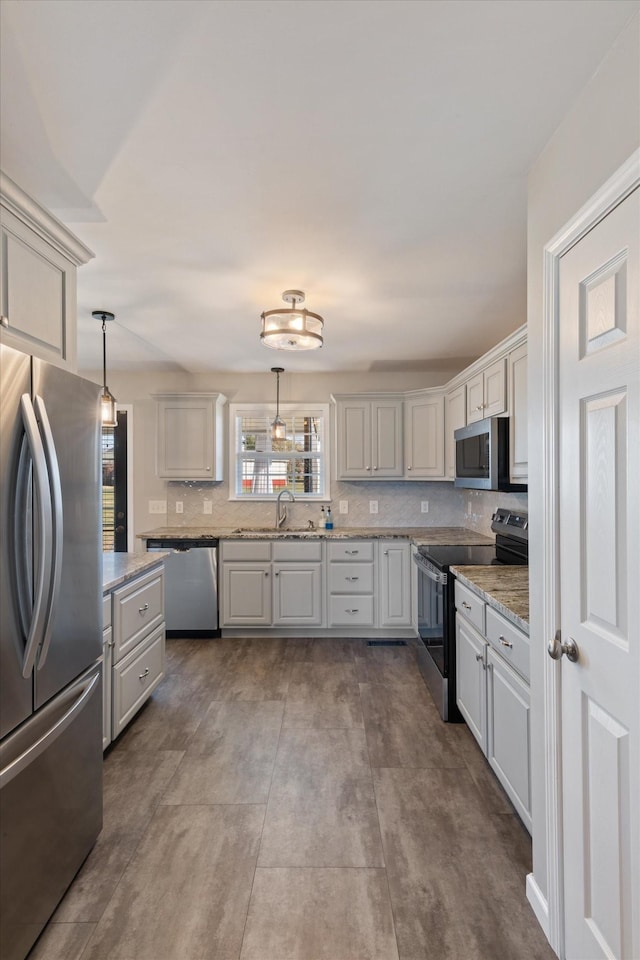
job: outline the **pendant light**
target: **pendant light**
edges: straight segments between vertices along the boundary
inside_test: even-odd
[[[276,415],[271,424],[271,437],[272,441],[278,441],[286,439],[286,425],[279,414],[279,388],[280,374],[284,372],[284,368],[278,367],[272,367],[271,372],[276,374],[277,381],[276,406]]]
[[[320,348],[323,344],[323,331],[324,321],[321,316],[298,306],[305,302],[305,293],[299,290],[286,290],[282,295],[283,302],[292,304],[291,308],[282,308],[263,312],[261,316],[262,326],[260,337],[263,344],[273,349],[298,351]]]
[[[102,321],[103,353],[103,390],[100,401],[101,407],[102,427],[113,427],[117,426],[116,401],[108,389],[106,382],[106,322],[115,319],[114,313],[102,310],[94,310],[91,315],[96,319]]]

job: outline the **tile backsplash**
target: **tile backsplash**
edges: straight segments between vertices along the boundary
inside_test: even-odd
[[[500,493],[459,489],[447,482],[409,482],[405,481],[347,482],[334,480],[331,487],[331,505],[335,528],[372,527],[463,526],[491,535],[491,517],[498,505],[522,511],[527,509],[527,494]],[[269,526],[274,523],[275,506],[273,502],[241,502],[228,500],[228,483],[189,482],[168,482],[166,490],[167,514],[158,520],[158,524],[174,527],[221,526],[228,527],[251,526]],[[299,501],[287,504],[290,526],[305,526],[308,520],[319,521],[321,504]],[[348,501],[348,514],[339,513],[339,501]],[[378,513],[370,513],[370,501],[377,501]],[[428,513],[421,513],[422,501],[429,501]],[[182,503],[182,513],[176,511],[176,503]],[[204,513],[206,502],[210,505],[210,513]]]

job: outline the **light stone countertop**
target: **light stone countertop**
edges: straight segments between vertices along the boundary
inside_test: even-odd
[[[163,527],[137,534],[138,539],[229,539],[233,540],[272,539],[345,539],[356,538],[379,539],[393,538],[408,539],[418,546],[453,545],[493,545],[494,539],[478,532],[460,527],[340,527],[330,530],[294,528],[286,528],[278,530],[270,528],[246,528],[210,527]]]
[[[529,583],[527,566],[503,565],[479,566],[452,566],[451,570],[459,581],[478,594],[491,606],[529,636]]]
[[[103,557],[103,593],[107,593],[126,581],[150,568],[163,562],[164,557],[169,555],[168,552],[142,553],[118,553],[104,552]]]

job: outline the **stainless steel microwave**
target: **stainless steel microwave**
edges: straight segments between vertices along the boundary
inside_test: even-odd
[[[455,486],[465,488],[506,491],[527,491],[527,485],[510,483],[509,442],[509,417],[491,417],[473,423],[454,432],[455,448]]]

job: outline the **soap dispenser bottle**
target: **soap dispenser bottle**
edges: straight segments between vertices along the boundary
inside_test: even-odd
[[[326,522],[325,509],[323,505],[321,508],[321,513],[319,522],[318,527],[319,525],[319,529],[325,529],[326,527]]]
[[[330,504],[326,511],[326,524],[325,522],[326,529],[330,530],[333,529],[333,522]]]

